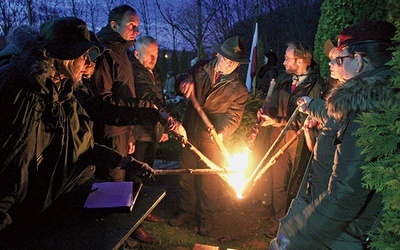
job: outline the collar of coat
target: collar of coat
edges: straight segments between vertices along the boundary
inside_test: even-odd
[[[216,64],[217,64],[217,58],[214,59],[209,62],[209,63],[204,66],[204,70],[206,71],[210,78],[211,79],[215,78],[214,77]],[[231,74],[227,75],[223,74],[222,77],[224,82],[234,80],[237,76],[238,68],[236,68]]]
[[[118,47],[120,46],[127,49],[133,46],[135,41],[128,41],[122,38],[122,37],[119,33],[115,31],[108,25],[104,27],[97,33],[97,35],[101,43],[111,48],[113,45]]]
[[[327,104],[328,114],[339,121],[346,117],[351,112],[361,112],[373,110],[379,106],[383,101],[387,101],[395,98],[395,96],[390,79],[394,72],[388,67],[378,69],[372,70],[364,73],[345,82],[344,84],[333,89],[327,98]]]

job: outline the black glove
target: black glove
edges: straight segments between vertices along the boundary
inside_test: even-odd
[[[154,108],[137,108],[137,120],[138,124],[147,125],[154,125],[161,121],[162,120],[158,110]]]
[[[138,107],[145,108],[154,108],[155,106],[153,102],[152,101],[140,99],[138,103]]]
[[[128,167],[130,172],[131,172],[141,179],[152,178],[154,174],[154,171],[148,164],[137,160],[132,157],[130,157],[131,160],[127,166]]]

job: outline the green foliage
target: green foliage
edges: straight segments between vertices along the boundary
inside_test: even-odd
[[[364,148],[363,152],[366,156],[366,163],[362,168],[364,172],[364,185],[370,188],[375,189],[383,196],[384,209],[380,223],[375,231],[370,232],[371,241],[370,246],[373,249],[399,249],[400,235],[400,138],[400,94],[397,95],[397,103],[382,103],[382,108],[377,112],[372,112],[366,113],[359,117],[359,121],[361,126],[357,133],[360,138],[358,144]],[[395,42],[400,42],[400,6],[397,0],[387,0],[388,12],[388,20],[394,23],[398,29],[395,38]],[[392,59],[389,63],[397,74],[392,80],[393,88],[399,93],[400,85],[400,48],[398,45],[394,50]]]
[[[329,65],[328,67],[329,60],[324,52],[324,45],[327,39],[331,39],[336,45],[337,41],[337,35],[348,27],[369,19],[371,20],[376,19],[386,20],[387,14],[386,1],[378,0],[371,0],[367,1],[361,0],[325,0],[321,7],[321,14],[317,31],[315,38],[314,51],[314,59],[320,66],[321,70],[321,74],[324,78],[329,75]]]
[[[390,102],[382,103],[382,107],[376,112],[372,111],[367,113],[363,113],[357,120],[361,125],[356,134],[360,137],[358,144],[364,146],[363,153],[367,155],[366,161],[370,161],[380,157],[384,157],[395,152],[400,142],[399,129],[400,119],[399,121],[400,113],[400,107]],[[381,115],[385,113],[385,116]]]
[[[261,92],[257,92],[254,94],[249,94],[241,124],[232,136],[229,137],[224,143],[230,152],[240,151],[244,149],[247,145],[247,137],[251,130],[257,122],[257,112],[259,108],[263,105],[264,100],[261,96]]]

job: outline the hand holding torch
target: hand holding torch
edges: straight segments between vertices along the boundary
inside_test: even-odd
[[[258,179],[260,175],[259,172],[268,164],[267,159],[270,159],[275,150],[277,146],[282,140],[285,136],[287,132],[290,128],[292,123],[296,118],[300,111],[299,110],[299,105],[295,110],[292,115],[289,119],[279,135],[262,159],[255,169],[252,174],[247,180],[247,182],[244,189],[243,188],[243,192],[248,191],[249,191]]]
[[[219,148],[226,159],[229,160],[231,159],[231,156],[222,142],[215,129],[215,128],[208,118],[206,114],[203,109],[194,95],[194,93],[191,93],[189,97],[195,109],[205,124],[213,139],[216,143]]]

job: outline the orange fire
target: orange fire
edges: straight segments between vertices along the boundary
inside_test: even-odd
[[[243,193],[245,186],[247,183],[248,169],[250,153],[248,149],[243,150],[243,151],[233,154],[227,165],[229,165],[225,168],[233,172],[229,174],[221,174],[222,176],[235,191],[238,198],[243,198]]]

